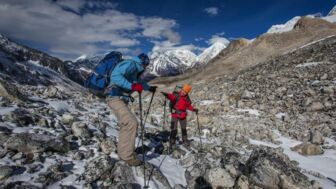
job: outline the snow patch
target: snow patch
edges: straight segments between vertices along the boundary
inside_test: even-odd
[[[282,112],[278,113],[274,116],[278,119],[283,119],[284,116],[285,118],[287,114]]]
[[[88,57],[86,56],[88,55],[84,54],[78,57],[78,58],[74,60],[76,62],[80,60],[84,60]]]
[[[336,23],[336,15],[331,15],[333,16],[328,16],[321,18],[327,21],[332,23]]]
[[[71,112],[72,108],[66,101],[47,101],[51,107],[55,109],[58,112]]]
[[[205,106],[203,105],[208,105],[212,104],[219,103],[218,101],[210,100],[202,100],[204,101],[200,101],[200,105]]]
[[[294,26],[301,17],[299,16],[297,16],[288,21],[284,24],[280,24],[271,26],[271,28],[266,32],[269,33],[280,33],[287,32],[293,30]]]
[[[254,109],[237,109],[238,112],[246,112],[252,115],[259,116],[260,116],[260,112],[258,110]]]
[[[280,135],[278,131],[274,132],[280,137],[276,139],[282,143],[278,145],[272,143],[266,142],[250,139],[250,144],[260,145],[267,146],[274,148],[280,147],[284,149],[284,153],[289,156],[290,159],[299,162],[299,166],[305,170],[319,173],[326,178],[328,177],[336,181],[336,150],[329,149],[325,149],[323,155],[307,156],[300,155],[300,154],[291,150],[290,148],[302,143],[303,142],[284,137]],[[320,179],[324,182],[320,182],[323,188],[331,188],[335,187],[334,183],[327,179]],[[315,177],[313,178],[315,179],[321,180]],[[307,175],[311,177],[312,179],[312,175]]]
[[[0,111],[0,115],[4,115],[9,113],[15,110],[17,108],[15,107],[7,107],[5,108],[1,108]]]
[[[169,156],[160,155],[159,157],[149,160],[149,163],[159,167],[160,166],[160,170],[167,179],[170,185],[171,186],[175,186],[176,184],[180,184],[184,186],[188,185],[187,184],[186,179],[184,174],[185,172],[185,168],[184,168],[179,164],[178,160],[174,159]]]
[[[295,66],[295,68],[299,68],[306,67],[316,66],[322,63],[325,63],[323,62],[309,62],[307,63],[299,64]]]

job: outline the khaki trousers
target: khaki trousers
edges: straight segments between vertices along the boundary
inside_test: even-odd
[[[115,98],[109,98],[108,101],[108,105],[116,116],[117,118],[119,127],[120,127],[118,144],[117,147],[118,155],[120,159],[125,161],[128,160],[133,159],[133,155],[135,148],[135,142],[138,124],[138,122],[136,118],[127,105],[123,100],[117,97]]]

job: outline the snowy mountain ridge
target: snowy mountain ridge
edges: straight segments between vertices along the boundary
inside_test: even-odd
[[[224,49],[226,48],[228,44],[225,44],[221,42],[215,42],[215,43],[206,49],[198,56],[198,62],[199,60],[200,64],[204,64],[207,63],[217,55]]]
[[[220,42],[215,42],[209,47],[203,50],[203,52],[197,56],[191,51],[187,49],[176,48],[160,50],[153,51],[150,57],[152,61],[149,69],[151,73],[157,76],[168,76],[177,75],[183,73],[187,70],[199,65],[203,65],[207,63],[217,55],[224,49],[227,47],[227,44]]]
[[[271,26],[266,33],[280,33],[287,32],[293,30],[294,27],[298,20],[300,20],[301,16],[296,16],[294,17],[285,23],[283,24],[279,24]],[[320,18],[324,20],[325,20],[331,23],[336,23],[336,5],[329,13],[327,16],[323,17]],[[304,17],[315,18],[320,17],[320,15],[307,15]]]

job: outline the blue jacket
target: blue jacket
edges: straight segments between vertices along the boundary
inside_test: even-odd
[[[143,87],[147,91],[150,87],[147,83],[138,78],[139,74],[140,73],[144,71],[144,70],[141,64],[141,60],[137,57],[132,57],[131,59],[122,61],[123,62],[118,63],[111,73],[110,80],[109,89],[106,94],[109,97],[122,96],[126,97],[130,95],[132,93],[131,86],[134,83],[140,83]],[[124,99],[127,100],[129,99]]]

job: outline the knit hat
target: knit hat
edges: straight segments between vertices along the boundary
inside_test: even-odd
[[[191,86],[187,84],[183,85],[182,89],[185,93],[189,93],[191,90]]]

